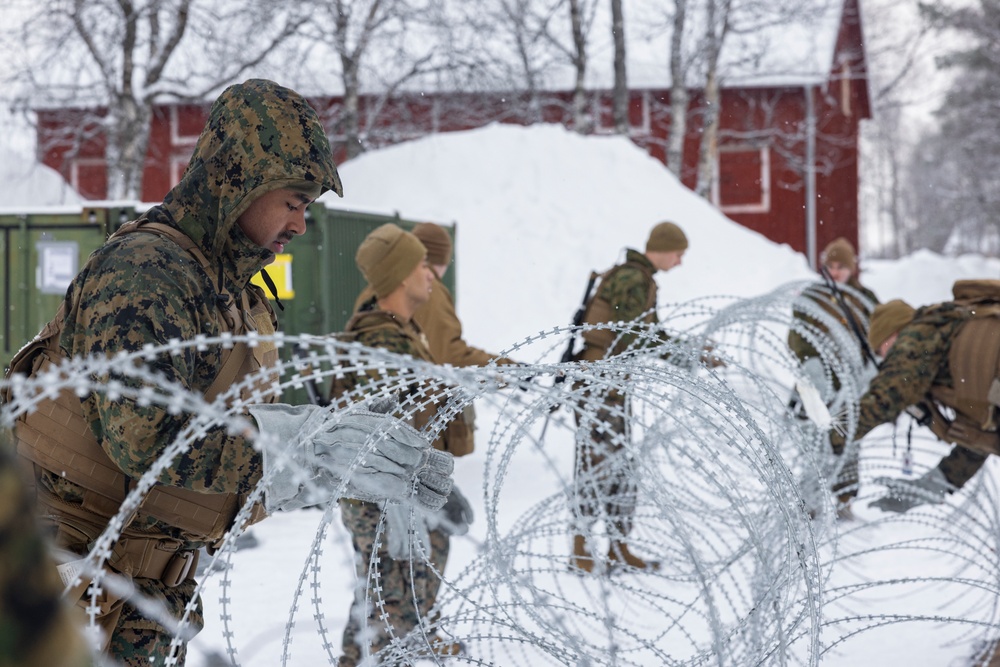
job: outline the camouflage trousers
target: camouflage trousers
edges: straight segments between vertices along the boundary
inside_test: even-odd
[[[608,391],[582,402],[575,415],[577,424],[574,481],[573,513],[577,533],[588,532],[598,518],[603,518],[619,538],[627,536],[631,531],[637,499],[637,491],[634,468],[626,450],[628,439],[627,396],[617,391]],[[598,399],[600,403],[595,411],[594,406]]]
[[[361,662],[364,655],[362,645],[367,646],[367,653],[371,655],[387,646],[395,639],[401,639],[423,622],[433,622],[432,614],[441,583],[440,579],[426,562],[414,560],[394,560],[388,556],[385,532],[379,535],[377,559],[373,571],[369,572],[381,510],[377,504],[345,499],[340,501],[342,521],[352,536],[358,582],[342,642],[342,654],[339,667],[353,667]],[[443,572],[449,553],[449,535],[433,529],[430,533],[430,559],[437,572]]]
[[[831,486],[831,490],[836,496],[839,503],[845,504],[856,498],[859,490],[859,466],[860,448],[856,442],[849,452],[842,436],[836,438],[831,430],[829,437],[831,444],[831,449],[834,454],[842,459],[839,471]]]
[[[124,603],[121,615],[111,637],[108,653],[111,658],[124,667],[156,667],[170,665],[181,667],[185,664],[186,652],[186,643],[182,642],[174,654],[175,662],[166,661],[171,655],[170,646],[174,636],[160,624],[145,617],[130,604]],[[164,604],[174,618],[180,618],[186,605],[194,594],[195,580],[188,579],[171,589],[158,580],[134,579],[135,586],[147,597]],[[192,636],[204,626],[200,598],[195,612],[190,615],[190,623],[186,628]]]
[[[171,656],[170,645],[175,636],[160,623],[146,617],[131,603],[108,590],[103,590],[95,601],[100,609],[94,620],[104,633],[110,633],[105,650],[112,663],[124,667],[159,667],[168,665],[184,667],[186,654],[186,641],[182,641],[173,653],[173,660],[168,662]],[[205,625],[201,600],[195,596],[196,581],[189,577],[172,588],[156,578],[128,577],[137,594],[148,603],[159,607],[172,618],[181,620],[189,604],[195,600],[183,629],[187,638],[195,636]],[[93,530],[89,530],[76,519],[50,509],[43,522],[48,525],[54,542],[61,549],[84,556],[88,550],[87,545]],[[92,601],[90,594],[81,586],[82,596],[75,602],[85,616]]]

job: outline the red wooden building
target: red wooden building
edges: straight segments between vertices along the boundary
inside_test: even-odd
[[[805,26],[781,26],[772,44],[761,49],[751,68],[744,63],[733,66],[723,83],[713,202],[731,219],[808,255],[814,262],[817,252],[839,235],[858,243],[858,159],[860,122],[871,116],[863,35],[858,0],[831,0],[827,14]],[[361,133],[368,149],[440,132],[468,129],[496,121],[526,124],[539,121],[571,125],[570,91],[555,91],[542,94],[533,106],[519,93],[408,93],[384,101],[361,96],[361,119],[377,103],[381,110]],[[99,128],[82,121],[83,110],[39,110],[38,143],[44,163],[61,172],[84,197],[105,199],[107,182],[103,140]],[[207,116],[208,105],[178,104],[156,107],[151,128],[141,196],[144,201],[157,201],[180,179]],[[668,86],[642,85],[642,76],[630,91],[629,137],[659,160],[664,160],[670,128],[670,95]],[[690,188],[695,186],[697,152],[702,131],[701,116],[702,99],[695,89],[691,96],[682,179]],[[324,121],[340,160],[344,157],[344,137],[338,133],[341,97],[312,98]],[[589,92],[593,133],[612,133],[610,86]]]

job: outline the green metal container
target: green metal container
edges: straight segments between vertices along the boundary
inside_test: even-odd
[[[66,288],[92,252],[102,245],[110,233],[142,212],[129,207],[94,206],[78,211],[0,215],[0,305],[3,309],[0,324],[0,344],[4,364],[52,318],[64,297]],[[353,304],[366,284],[354,261],[356,250],[367,234],[388,221],[410,231],[416,223],[393,216],[377,215],[331,209],[315,203],[307,211],[307,233],[289,243],[289,253],[270,267],[269,273],[290,294],[280,299],[285,310],[276,308],[280,330],[290,335],[306,333],[320,335],[341,331],[352,314]],[[444,283],[455,294],[455,271],[452,267],[445,276]],[[305,393],[297,391],[283,399],[289,402],[305,402]],[[455,225],[443,225],[454,238]],[[282,353],[286,360],[292,352],[285,349]]]

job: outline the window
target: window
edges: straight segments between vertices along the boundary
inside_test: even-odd
[[[762,213],[770,211],[770,155],[768,146],[729,145],[719,148],[717,167],[719,177],[715,179],[714,200],[721,210],[726,213]]]
[[[74,189],[84,198],[94,200],[106,200],[108,187],[106,162],[99,158],[78,158],[71,161],[70,170],[70,181]]]
[[[196,143],[208,119],[208,108],[195,105],[175,105],[170,106],[170,140],[172,146],[187,145],[192,145]]]

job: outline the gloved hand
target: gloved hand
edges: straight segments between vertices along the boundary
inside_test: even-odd
[[[887,487],[887,495],[868,504],[883,511],[902,513],[922,504],[937,504],[942,502],[947,495],[955,491],[956,487],[948,482],[939,468],[935,467],[919,478],[913,480],[898,478],[879,477],[873,481]]]
[[[395,560],[406,560],[421,553],[429,557],[431,547],[427,517],[423,511],[415,507],[396,504],[389,504],[386,508],[386,529],[385,533],[386,547],[389,557]],[[413,550],[409,547],[413,543]]]
[[[265,494],[265,508],[269,511],[294,509],[323,501],[346,480],[345,496],[372,502],[385,500],[415,504],[430,510],[437,510],[445,503],[452,486],[453,458],[449,453],[434,450],[428,441],[409,425],[389,414],[395,403],[389,401],[339,412],[313,405],[260,404],[247,407],[268,443],[263,446],[264,473],[271,481]],[[287,455],[281,450],[291,447]]]
[[[440,530],[449,535],[464,535],[468,533],[469,525],[474,521],[474,515],[472,507],[457,486],[453,486],[451,493],[442,508],[428,517],[428,524],[430,528]]]

